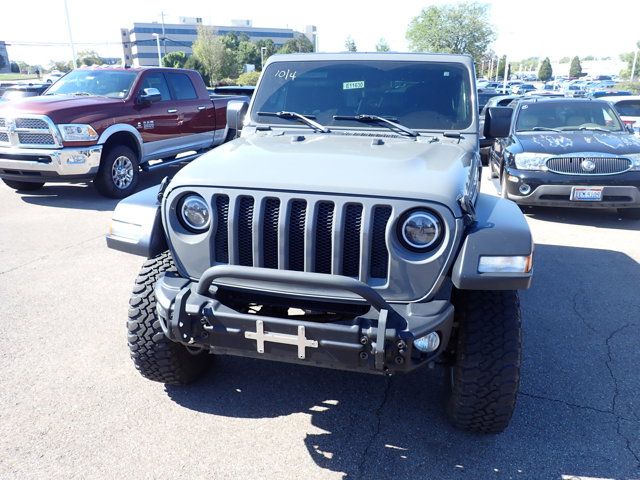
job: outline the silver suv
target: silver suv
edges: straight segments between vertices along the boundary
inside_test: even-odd
[[[346,54],[274,55],[266,65],[250,105],[240,102],[228,105],[228,127],[242,131],[240,137],[200,157],[169,180],[122,201],[115,210],[107,241],[110,247],[148,257],[132,290],[128,323],[130,352],[137,368],[144,377],[166,383],[190,383],[209,369],[211,354],[227,354],[387,375],[438,363],[450,369],[452,382],[446,410],[455,426],[479,432],[499,432],[507,426],[516,401],[521,355],[521,325],[517,290],[529,288],[532,272],[532,237],[523,215],[513,202],[479,193],[480,173],[478,111],[472,58],[464,56],[424,54]],[[485,135],[500,136],[509,122],[490,110]]]

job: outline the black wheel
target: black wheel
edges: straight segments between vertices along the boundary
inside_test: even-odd
[[[44,182],[31,182],[15,181],[3,179],[1,180],[9,187],[15,190],[20,191],[34,191],[38,190],[44,186]]]
[[[624,209],[618,209],[617,211],[620,216],[624,218],[633,219],[637,220],[640,219],[640,208],[626,208]]]
[[[481,433],[499,433],[507,427],[514,411],[519,383],[521,359],[521,325],[519,299],[516,291],[456,291],[454,298],[457,325],[452,346],[453,364],[450,368],[451,386],[450,396],[447,402],[447,413],[454,426],[466,430]]]
[[[193,353],[181,344],[173,342],[164,335],[156,311],[156,300],[154,292],[154,287],[161,273],[176,270],[170,252],[165,252],[145,262],[136,280],[130,301],[130,305],[127,324],[128,328],[128,344],[131,356],[136,368],[145,378],[162,383],[178,385],[192,382],[199,378],[209,369],[212,357],[207,353]]]
[[[132,194],[135,190],[140,177],[139,162],[136,153],[126,146],[115,146],[106,150],[101,160],[99,169],[93,182],[97,190],[103,195],[112,198],[124,198]]]

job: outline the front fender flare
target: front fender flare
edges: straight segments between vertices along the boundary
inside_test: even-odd
[[[148,258],[154,257],[168,248],[166,237],[161,220],[160,205],[157,199],[160,185],[158,185],[139,192],[119,202],[114,211],[106,239],[109,248]]]
[[[517,205],[512,201],[485,194],[479,194],[476,206],[476,223],[470,227],[452,269],[451,278],[456,288],[464,290],[506,290],[527,289],[531,285],[532,271],[521,273],[482,273],[478,271],[480,256],[530,256],[533,252],[533,240],[527,221]]]

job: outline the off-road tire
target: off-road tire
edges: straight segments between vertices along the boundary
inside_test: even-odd
[[[9,187],[15,190],[20,191],[34,191],[38,190],[44,186],[44,182],[29,182],[17,181],[2,179],[3,182]]]
[[[507,427],[514,411],[519,384],[521,359],[521,324],[519,300],[517,291],[456,291],[454,297],[456,328],[452,348],[453,364],[450,368],[450,393],[447,403],[447,414],[453,425],[461,429],[479,433],[499,433]]]
[[[130,305],[127,324],[128,328],[128,344],[132,360],[138,371],[147,379],[168,384],[176,385],[187,384],[194,381],[203,375],[210,367],[212,356],[207,353],[194,354],[181,344],[173,342],[164,335],[156,311],[156,300],[153,288],[162,272],[175,271],[175,266],[169,252],[165,252],[144,263],[136,280],[130,300]]]
[[[140,178],[139,160],[137,154],[127,146],[121,145],[116,145],[106,149],[101,159],[99,168],[93,183],[99,193],[106,197],[118,199],[124,198],[134,193]],[[114,163],[118,161],[122,162],[125,158],[131,165],[131,170],[132,178],[130,183],[123,187],[117,185],[113,172],[114,167]]]
[[[623,209],[618,209],[617,212],[622,218],[633,219],[637,220],[640,219],[640,208],[627,208]]]

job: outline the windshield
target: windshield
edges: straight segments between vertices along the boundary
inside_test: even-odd
[[[379,115],[412,129],[459,130],[470,127],[473,117],[471,106],[471,91],[468,71],[463,64],[382,60],[376,61],[297,61],[272,63],[265,69],[252,109],[252,120],[257,123],[285,124],[290,125],[292,121],[282,118],[261,116],[256,112],[294,112],[310,117],[323,126],[381,128],[374,123],[367,124],[334,116]]]
[[[551,101],[545,102],[523,104],[519,111],[516,123],[516,131],[554,130],[595,130],[618,131],[624,130],[611,106],[603,102],[569,101]]]
[[[620,115],[625,116],[640,117],[640,100],[627,100],[623,101],[620,101],[615,104],[616,109]]]
[[[102,70],[86,70],[81,69],[72,71],[52,85],[46,93],[46,95],[68,94],[105,96],[112,98],[125,98],[129,93],[136,76],[136,72],[126,71]]]

